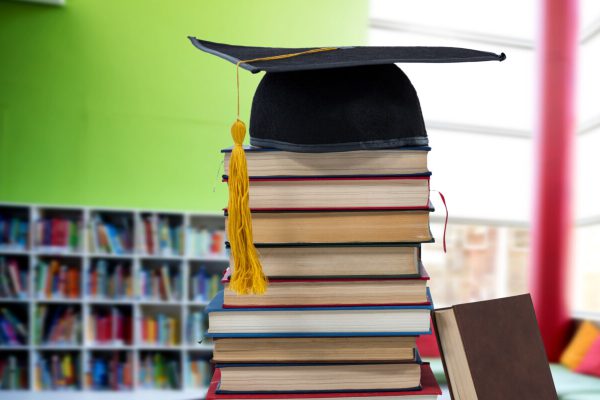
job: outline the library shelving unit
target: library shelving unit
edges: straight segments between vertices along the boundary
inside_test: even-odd
[[[61,399],[148,399],[201,399],[205,396],[211,372],[208,361],[212,355],[213,344],[202,339],[207,320],[204,310],[210,299],[220,288],[220,280],[229,260],[225,246],[224,219],[222,214],[112,208],[0,203],[0,399],[34,399],[57,392]]]

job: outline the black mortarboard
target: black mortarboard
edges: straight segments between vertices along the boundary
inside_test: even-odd
[[[418,98],[415,90],[407,77],[394,63],[444,63],[494,61],[502,61],[506,56],[476,50],[446,47],[341,47],[282,59],[242,62],[261,58],[300,53],[312,50],[311,48],[277,48],[236,46],[205,41],[190,37],[191,42],[199,49],[227,60],[253,73],[266,72],[256,91],[252,106],[250,122],[250,143],[255,146],[276,148],[282,150],[302,152],[327,152],[427,145],[428,141]]]
[[[257,89],[253,100],[250,124],[250,143],[255,146],[300,152],[328,152],[428,145],[428,139],[417,94],[409,80],[395,63],[444,63],[490,61],[503,61],[504,55],[467,49],[443,47],[369,47],[277,48],[234,46],[205,41],[190,37],[191,42],[199,49],[227,60],[251,72],[266,71]],[[239,118],[239,78],[238,74],[238,117],[230,130],[235,144],[231,152],[229,169],[228,238],[235,267],[229,286],[239,294],[264,293],[267,284],[253,240],[251,215],[248,199],[249,182],[244,151],[242,146],[246,130],[245,125]]]

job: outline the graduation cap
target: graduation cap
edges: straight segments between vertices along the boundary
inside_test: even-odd
[[[189,37],[194,46],[205,52],[227,60],[236,65],[238,98],[237,117],[231,130],[235,145],[232,151],[229,169],[228,237],[235,266],[229,286],[239,294],[264,293],[267,284],[252,238],[251,216],[248,204],[248,177],[242,144],[247,130],[239,117],[239,67],[254,73],[266,72],[258,86],[253,99],[250,121],[250,145],[297,152],[332,152],[429,145],[418,96],[409,79],[395,63],[442,63],[502,61],[506,55],[461,48],[443,47],[349,47],[281,48],[239,46],[216,43]]]

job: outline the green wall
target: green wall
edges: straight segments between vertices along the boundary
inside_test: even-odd
[[[242,44],[281,46],[315,46],[363,44],[366,40],[368,7],[366,0],[313,0],[295,1],[273,0],[234,1],[166,0],[68,0],[65,8],[0,1],[0,201],[71,204],[197,210],[218,210],[226,204],[226,189],[217,178],[221,158],[219,150],[230,145],[229,127],[235,116],[234,67],[226,62],[199,52],[185,39],[188,34],[211,40]],[[252,92],[261,77],[242,73],[242,114],[247,120]]]

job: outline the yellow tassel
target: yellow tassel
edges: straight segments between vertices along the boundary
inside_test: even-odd
[[[237,118],[231,128],[231,132],[234,142],[234,146],[232,150],[230,159],[228,184],[229,188],[228,217],[227,229],[234,266],[229,288],[239,294],[261,294],[265,293],[268,283],[261,266],[258,253],[253,243],[251,212],[249,206],[249,179],[247,169],[247,163],[244,150],[242,146],[246,131],[245,124]]]
[[[251,212],[249,206],[249,179],[247,169],[247,163],[243,146],[246,130],[245,124],[239,119],[240,111],[239,88],[239,64],[261,61],[282,59],[320,52],[336,50],[336,48],[330,47],[326,48],[317,48],[294,53],[237,61],[236,69],[237,118],[231,128],[231,132],[234,143],[230,158],[228,183],[229,191],[227,233],[234,265],[229,287],[238,294],[265,294],[268,285],[268,281],[262,270],[258,252],[253,243]]]

